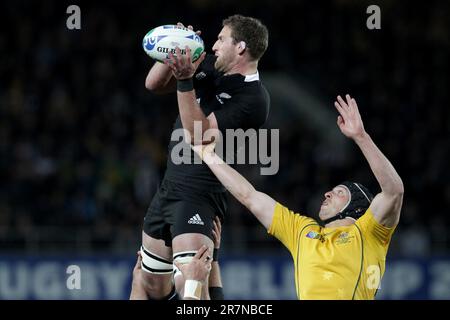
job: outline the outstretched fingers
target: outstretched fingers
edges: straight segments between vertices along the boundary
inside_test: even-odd
[[[349,109],[352,105],[352,99],[349,94],[346,94],[346,102],[349,107]]]
[[[134,269],[134,271],[137,271],[141,269],[142,259],[141,252],[139,251],[137,251],[137,259]]]
[[[344,121],[341,115],[339,115],[337,119],[337,124],[340,128],[342,124],[343,125],[344,125]]]
[[[215,218],[214,224],[215,222],[215,227],[216,225],[218,233],[220,236],[221,232],[221,222],[219,217],[217,215]]]
[[[348,105],[340,95],[338,95],[337,98],[337,100],[340,105],[343,109],[347,111],[349,107]]]
[[[192,61],[191,50],[189,47],[190,46],[185,46],[186,54],[187,61],[190,62]]]
[[[197,68],[200,63],[204,61],[202,60],[204,60],[206,56],[206,52],[203,52],[199,58],[194,62],[194,67]]]
[[[352,103],[353,106],[355,111],[359,112],[359,109],[355,99],[353,98],[351,99]]]
[[[339,102],[335,101],[334,104],[341,117],[345,118],[347,114],[348,111],[344,109]]]
[[[352,116],[357,110],[357,108],[355,104],[355,100],[348,94],[346,96],[347,104],[349,107],[349,111]]]
[[[206,252],[207,254],[208,248],[206,245],[202,245],[202,246],[197,252],[193,258],[195,259],[199,259],[200,260],[205,254]]]
[[[206,250],[204,250],[199,259],[202,261],[203,261],[207,262],[211,260],[211,257],[209,253],[209,250],[206,246]]]
[[[168,55],[168,58],[164,60],[164,64],[166,64],[172,71],[176,71],[178,67],[179,64],[178,59],[174,54],[170,52]]]
[[[220,219],[216,216],[213,222],[213,228],[212,232],[214,239],[214,244],[217,249],[220,247],[221,235],[221,224]]]

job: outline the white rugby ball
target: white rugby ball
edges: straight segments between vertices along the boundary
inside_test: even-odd
[[[202,39],[193,31],[186,28],[175,25],[163,25],[149,31],[143,38],[143,48],[147,55],[156,60],[162,62],[167,59],[170,52],[176,55],[176,47],[180,48],[182,55],[186,54],[186,46],[190,47],[193,62],[197,60],[200,57],[204,50],[204,44]]]

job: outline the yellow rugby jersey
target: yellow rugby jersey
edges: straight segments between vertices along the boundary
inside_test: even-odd
[[[385,269],[385,260],[390,240],[395,228],[387,228],[378,223],[374,218],[370,208],[352,225],[333,228],[323,228],[314,219],[297,214],[277,202],[275,209],[273,219],[268,232],[282,242],[290,252],[294,260],[296,293],[299,299],[374,299]]]

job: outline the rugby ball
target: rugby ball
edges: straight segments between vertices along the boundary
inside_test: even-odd
[[[200,57],[204,50],[204,44],[202,39],[193,31],[187,28],[174,25],[163,25],[149,31],[143,38],[143,50],[153,59],[162,62],[168,58],[169,53],[176,55],[176,47],[179,47],[182,55],[186,54],[186,46],[190,47],[193,62],[197,60]]]

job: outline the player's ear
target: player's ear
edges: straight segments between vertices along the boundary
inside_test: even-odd
[[[239,54],[241,55],[245,52],[246,46],[246,45],[245,41],[240,41],[239,43],[239,47],[238,47],[240,50]]]

